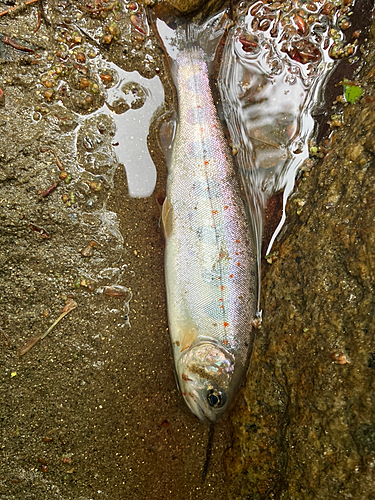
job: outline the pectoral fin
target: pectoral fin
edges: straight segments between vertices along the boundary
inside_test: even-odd
[[[167,197],[166,197],[163,204],[162,211],[162,219],[165,237],[165,238],[169,238],[172,232],[173,209]]]
[[[197,331],[195,327],[189,324],[188,323],[181,333],[181,337],[180,346],[181,347],[180,352],[182,352],[190,347],[193,342],[197,339]]]

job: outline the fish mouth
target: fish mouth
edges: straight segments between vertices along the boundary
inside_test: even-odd
[[[209,417],[207,417],[204,411],[199,403],[199,396],[194,389],[186,387],[186,383],[183,374],[181,380],[179,375],[175,371],[175,377],[178,388],[181,395],[186,405],[189,409],[200,421],[205,423],[208,422],[213,422]]]
[[[189,392],[187,393],[182,392],[186,405],[188,406],[190,410],[201,422],[208,423],[215,423],[219,416],[212,412],[212,415],[208,415],[199,403],[200,396],[194,391],[189,390]]]
[[[221,416],[224,412],[227,406],[228,405],[224,405],[219,411],[209,408],[205,403],[204,396],[200,393],[198,389],[190,387],[186,387],[185,383],[179,387],[181,387],[181,393],[186,404],[190,410],[201,422],[206,423],[214,423],[219,420]]]

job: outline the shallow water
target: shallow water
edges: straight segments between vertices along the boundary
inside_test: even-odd
[[[282,195],[282,212],[277,225],[264,250],[265,255],[271,253],[273,243],[285,223],[285,205],[294,188],[297,172],[308,159],[316,128],[314,117],[319,112],[325,114],[324,93],[328,78],[337,62],[332,56],[335,41],[331,38],[332,30],[336,29],[340,43],[343,36],[338,27],[338,12],[330,16],[324,15],[324,3],[315,2],[304,7],[292,4],[283,12],[261,2],[252,2],[248,8],[243,8],[235,27],[231,29],[223,52],[218,82],[223,104],[223,109],[245,192],[246,201],[258,256],[262,255],[265,209],[270,198],[278,192]],[[351,59],[356,60],[355,49]],[[259,262],[259,283],[261,267]]]
[[[122,163],[125,167],[127,175],[127,184],[130,197],[144,197],[151,196],[155,189],[157,174],[156,169],[149,152],[147,145],[147,138],[154,113],[164,104],[164,91],[158,75],[151,79],[144,78],[137,72],[127,72],[112,63],[106,66],[118,81],[108,90],[105,105],[92,115],[99,119],[101,114],[106,114],[112,118],[116,130],[112,140],[117,145],[115,150],[118,162]]]
[[[160,208],[150,193],[164,188],[166,171],[156,132],[147,130],[164,97],[171,108],[172,97],[161,53],[153,40],[136,30],[130,21],[133,10],[125,8],[103,17],[78,10],[78,4],[48,3],[46,12],[55,24],[51,28],[44,24],[34,35],[37,10],[35,6],[12,19],[0,18],[1,32],[34,46],[41,62],[33,64],[34,57],[1,44],[2,66],[0,85],[5,95],[5,105],[0,108],[0,122],[4,139],[0,144],[1,264],[2,329],[1,368],[1,438],[0,489],[2,497],[9,500],[51,498],[64,499],[164,498],[225,499],[226,484],[223,457],[232,440],[228,414],[217,426],[213,455],[205,485],[200,485],[208,432],[185,407],[175,385],[167,326],[163,268],[163,239],[159,228]],[[306,143],[296,155],[293,148],[312,128],[310,103],[303,127],[298,121],[298,109],[307,102],[306,85],[297,73],[294,85],[283,83],[280,92],[290,90],[280,109],[277,127],[267,121],[268,101],[245,107],[248,96],[268,98],[273,89],[268,62],[243,52],[234,29],[225,57],[239,56],[233,70],[242,83],[230,97],[238,100],[251,135],[262,139],[252,145],[252,161],[257,162],[259,177],[271,190],[292,188],[297,165],[306,153]],[[59,27],[71,32],[85,30],[92,39],[81,33],[82,41],[73,46],[66,44],[69,55],[64,64],[71,69],[77,51],[85,53],[90,76],[100,87],[99,97],[84,90],[70,73],[59,79],[52,98],[45,97],[41,76],[62,61],[57,56]],[[58,326],[23,357],[18,357],[19,350],[31,336],[45,332],[60,313],[68,295],[73,295],[78,305]],[[52,153],[39,151],[41,146],[52,147],[73,179],[68,185],[63,182],[45,198],[37,194],[58,180],[60,173]],[[110,48],[96,45],[116,20],[123,32]],[[123,286],[124,295],[116,298],[105,293],[104,286]],[[44,228],[50,238],[42,238],[29,224]],[[94,240],[93,254],[85,258],[81,252]],[[257,80],[249,76],[249,63],[258,67]],[[108,84],[100,80],[99,73],[111,74],[114,80]],[[285,64],[275,81],[283,81],[289,66]],[[87,107],[81,109],[75,96],[86,99]],[[261,114],[256,126],[248,124],[256,113]],[[271,153],[272,164],[264,165],[265,152]],[[155,68],[164,68],[157,76]]]

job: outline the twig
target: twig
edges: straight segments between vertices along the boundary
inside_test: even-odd
[[[35,34],[39,29],[41,25],[42,17],[41,11],[39,10],[38,9],[37,16],[37,23],[35,28],[33,32]]]
[[[45,197],[49,195],[52,191],[54,191],[59,184],[59,181],[56,181],[54,184],[44,191],[40,193],[41,197]]]
[[[63,317],[67,315],[69,312],[77,307],[77,303],[73,299],[69,299],[66,304],[57,320],[51,325],[45,333],[36,336],[29,339],[26,343],[21,349],[18,356],[21,356],[28,352],[39,340],[43,339],[47,336]]]
[[[24,346],[21,349],[19,353],[19,357],[25,354],[26,353],[40,340],[41,336],[42,335],[38,335],[38,336],[32,338],[28,340]]]
[[[58,168],[59,168],[60,171],[64,171],[65,170],[63,165],[60,159],[56,153],[56,152],[52,150],[53,155],[55,156],[55,160]]]
[[[276,143],[273,143],[260,138],[258,138],[252,135],[248,134],[248,137],[253,140],[257,141],[270,146],[277,149],[281,149],[281,146]]]
[[[0,333],[3,338],[4,342],[8,347],[9,345],[9,339],[8,337],[2,328],[0,328]]]
[[[4,319],[2,324],[2,328],[5,328],[5,326],[9,317],[9,315],[7,315]]]
[[[32,230],[42,238],[47,239],[51,238],[50,237],[49,233],[43,228],[35,225],[29,222],[28,227]]]
[[[4,36],[2,42],[3,40],[3,43],[8,45],[18,50],[28,52],[34,52],[34,50],[30,48],[19,44],[14,40],[7,36]]]
[[[23,7],[28,5],[34,3],[38,2],[40,0],[28,0],[23,4],[16,6],[13,7],[5,11],[1,12],[0,13],[0,17],[13,11],[17,9],[23,8]]]
[[[41,339],[45,338],[65,315],[69,313],[69,312],[77,307],[77,304],[73,299],[69,299],[67,302],[60,315],[57,319],[48,329],[45,333],[41,335]]]

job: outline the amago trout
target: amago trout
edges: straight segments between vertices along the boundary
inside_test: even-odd
[[[167,196],[163,206],[163,222],[166,242],[165,267],[169,327],[178,382],[181,393],[190,410],[202,421],[214,422],[225,412],[234,396],[246,370],[252,346],[251,330],[256,306],[256,263],[247,219],[231,157],[211,94],[205,51],[196,45],[179,51],[174,62],[174,73],[177,90],[179,119],[167,181]]]

